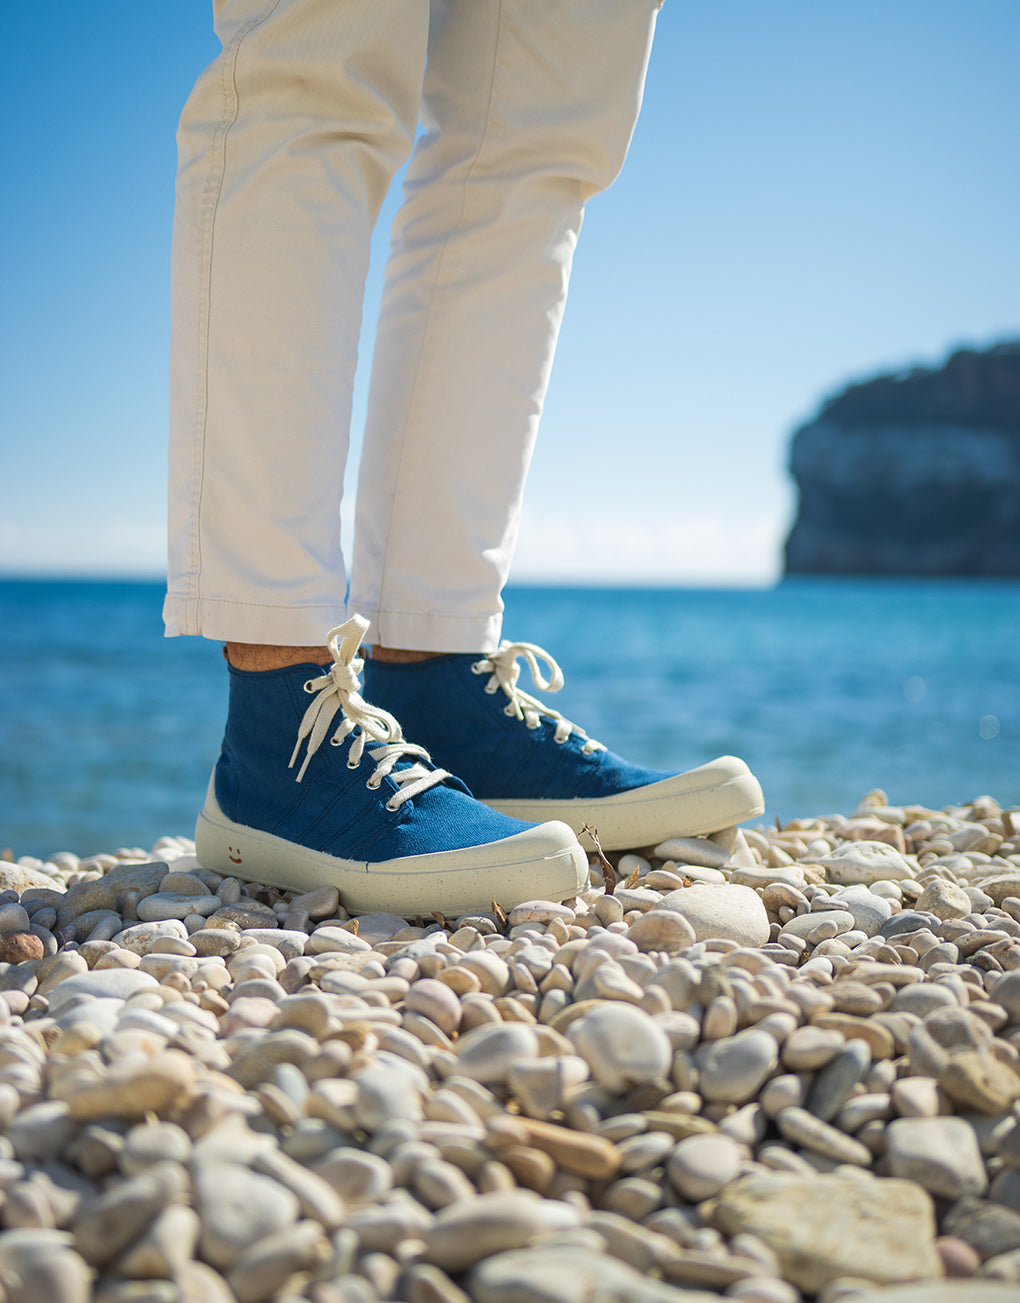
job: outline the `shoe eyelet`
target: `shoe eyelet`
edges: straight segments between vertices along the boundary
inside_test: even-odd
[[[398,805],[394,804],[392,798],[385,803],[385,809],[390,812],[394,812],[398,809]]]
[[[366,781],[366,787],[370,790],[378,790],[381,785],[381,780],[374,776]]]
[[[347,762],[347,767],[352,770],[356,769],[360,766],[360,761],[354,761],[349,758]]]
[[[507,717],[513,717],[515,714],[512,704],[508,704],[508,705],[504,707],[503,712]]]
[[[315,680],[308,680],[303,684],[303,689],[306,693],[311,694],[316,690],[317,684]]]
[[[342,740],[335,737],[335,736],[330,738],[330,745],[334,747],[338,747],[342,745]]]
[[[553,737],[556,744],[561,746],[565,744],[570,739],[566,738]]]
[[[480,675],[488,671],[485,661],[478,661],[473,663],[470,668],[471,672],[476,675]]]
[[[484,690],[487,695],[494,695],[499,689],[498,683],[490,683],[485,686]]]

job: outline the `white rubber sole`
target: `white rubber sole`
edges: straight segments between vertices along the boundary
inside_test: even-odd
[[[216,872],[301,893],[329,884],[339,889],[341,905],[352,915],[383,911],[405,916],[428,916],[435,911],[453,917],[476,911],[489,911],[494,900],[507,910],[528,899],[566,900],[587,888],[589,860],[568,825],[546,821],[533,828],[489,844],[374,863],[337,858],[229,820],[218,807],[211,779],[205,805],[198,818],[195,836],[197,857],[202,866]]]
[[[742,760],[725,755],[699,767],[649,785],[603,798],[559,800],[490,800],[485,803],[504,814],[527,821],[556,820],[567,824],[578,834],[585,823],[595,828],[603,850],[625,850],[649,847],[670,837],[708,835],[763,814],[764,802],[760,784]]]

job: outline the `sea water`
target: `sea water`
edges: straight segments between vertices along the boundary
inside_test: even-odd
[[[880,784],[893,802],[944,806],[989,793],[1005,804],[1020,804],[1020,582],[795,580],[769,590],[633,589],[514,587],[507,591],[504,636],[540,644],[559,660],[567,683],[549,703],[620,754],[659,768],[685,769],[725,752],[744,757],[763,782],[767,819],[852,811],[865,793]],[[0,847],[40,857],[63,848],[84,854],[126,846],[148,847],[162,833],[191,834],[221,735],[226,699],[226,675],[219,646],[196,638],[163,638],[159,583],[0,580]]]

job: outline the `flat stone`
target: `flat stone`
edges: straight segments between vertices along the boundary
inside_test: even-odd
[[[700,1290],[680,1292],[671,1285],[646,1277],[633,1268],[611,1256],[581,1247],[549,1245],[498,1253],[479,1263],[469,1278],[470,1297],[477,1303],[591,1303],[677,1303],[678,1296],[686,1303],[718,1303],[719,1294]]]
[[[195,1080],[195,1065],[190,1057],[176,1049],[153,1055],[142,1055],[116,1060],[105,1075],[97,1081],[81,1081],[67,1096],[66,1100],[70,1116],[77,1122],[87,1122],[105,1118],[140,1119],[150,1112],[159,1115],[173,1108],[187,1093]]]
[[[854,926],[854,915],[847,910],[835,909],[814,911],[796,916],[783,925],[783,933],[797,936],[813,946],[824,940],[833,938],[843,933],[849,932]]]
[[[129,999],[142,990],[155,990],[160,984],[155,978],[134,968],[102,968],[70,977],[50,992],[50,1015],[55,1019],[77,1002],[89,999]]]
[[[951,1116],[931,1118],[898,1118],[886,1127],[886,1160],[891,1174],[913,1182],[938,1197],[954,1199],[962,1195],[982,1195],[987,1187],[987,1177],[974,1130],[965,1119]]]
[[[666,861],[672,861],[680,865],[686,864],[708,868],[719,868],[728,863],[731,857],[731,852],[717,843],[701,838],[676,837],[668,839],[654,847],[653,857]]]
[[[358,917],[358,925],[357,936],[372,946],[378,943],[390,940],[407,927],[407,921],[400,916],[387,912],[379,911],[367,914],[363,914]],[[317,914],[309,912],[309,918],[328,917],[328,914]]]
[[[116,892],[118,899],[122,899],[128,892],[136,892],[143,897],[158,891],[169,870],[169,866],[160,860],[150,862],[126,862],[112,866],[107,870],[99,881]]]
[[[182,921],[174,919],[162,921],[154,921],[135,923],[112,937],[114,944],[142,956],[146,955],[156,939],[164,937],[176,937],[183,940],[188,940],[188,933]]]
[[[614,1176],[621,1164],[621,1154],[616,1145],[601,1135],[578,1131],[538,1119],[511,1116],[503,1114],[489,1119],[487,1143],[497,1152],[512,1145],[523,1145],[538,1149],[551,1156],[559,1169],[592,1179],[603,1180]]]
[[[636,944],[641,951],[658,951],[674,953],[693,945],[696,939],[694,928],[685,916],[677,911],[652,908],[631,924],[624,935]]]
[[[875,1290],[854,1291],[847,1303],[1017,1303],[1017,1285],[988,1280],[967,1279],[963,1280],[931,1280]]]
[[[45,873],[27,867],[0,861],[0,891],[13,891],[19,894],[36,888],[53,889],[59,886],[59,880]]]
[[[441,1210],[424,1234],[426,1260],[451,1273],[460,1272],[495,1254],[525,1245],[537,1234],[580,1226],[581,1213],[572,1205],[556,1200],[538,1198],[528,1192],[515,1190],[484,1193]]]
[[[811,1295],[839,1277],[856,1277],[884,1284],[939,1276],[942,1268],[934,1245],[935,1219],[931,1197],[911,1181],[879,1178],[863,1186],[860,1180],[835,1174],[804,1175],[778,1172],[739,1177],[722,1191],[710,1216],[711,1224],[728,1236],[748,1233],[761,1239],[778,1255],[784,1278]]]
[[[732,939],[742,945],[753,947],[763,945],[769,938],[769,919],[760,895],[752,888],[728,883],[723,885],[699,884],[669,892],[661,898],[658,908],[678,911],[691,925],[698,941],[716,938]]]
[[[818,858],[817,863],[824,867],[830,882],[843,885],[858,884],[870,885],[879,881],[899,881],[912,879],[916,871],[896,849],[886,843],[870,840],[862,840],[845,843],[832,852]]]
[[[547,923],[556,918],[572,924],[575,912],[568,906],[561,903],[541,900],[530,900],[517,905],[508,913],[508,923],[511,928],[530,922]]]
[[[938,1073],[938,1085],[961,1108],[993,1116],[1006,1113],[1020,1097],[1020,1076],[989,1052],[972,1050],[955,1054]]]
[[[306,954],[328,954],[334,952],[366,952],[372,949],[371,944],[354,933],[339,926],[326,924],[317,928],[310,935],[306,943]]]
[[[199,896],[174,892],[159,892],[139,900],[137,908],[138,918],[143,921],[162,921],[172,919],[183,920],[192,914],[207,916],[222,906],[219,897],[207,893]]]
[[[788,1107],[778,1113],[775,1120],[780,1132],[786,1140],[836,1163],[848,1163],[863,1167],[869,1167],[873,1156],[865,1145],[823,1121],[807,1110],[799,1107]]]

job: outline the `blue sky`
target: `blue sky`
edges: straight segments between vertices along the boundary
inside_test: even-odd
[[[952,347],[1020,336],[1020,4],[1007,0],[664,0],[641,121],[622,178],[589,206],[528,495],[514,578],[761,584],[775,579],[794,503],[785,467],[790,431],[846,380],[917,362],[938,363]],[[163,564],[170,232],[176,119],[196,74],[216,53],[208,0],[42,0],[1,7],[4,202],[0,205],[0,570],[158,574]],[[377,231],[363,345],[363,377],[393,202],[391,196]],[[355,410],[355,458],[365,385]]]

